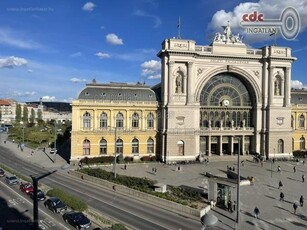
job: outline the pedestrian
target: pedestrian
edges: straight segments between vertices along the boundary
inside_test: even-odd
[[[280,181],[279,180],[279,185],[278,189],[282,189],[283,185],[284,184]]]
[[[261,167],[263,167],[263,160],[261,160]]]
[[[155,166],[154,171],[155,175],[157,172],[157,168]]]
[[[293,169],[294,173],[296,173],[296,166],[294,166]]]
[[[82,167],[82,163],[83,162],[79,161],[78,165],[81,170]]]
[[[296,214],[297,207],[298,207],[296,203],[294,202],[293,204],[294,214]]]
[[[275,158],[273,158],[272,162],[273,160],[273,165],[275,162]]]
[[[258,219],[260,212],[259,208],[256,206],[254,210],[254,214],[255,218],[257,218]]]
[[[14,138],[13,140],[12,140],[14,144],[15,142]]]
[[[304,184],[305,178],[304,173],[302,176],[302,181]]]
[[[282,191],[280,194],[280,201],[284,201],[284,193]]]
[[[300,206],[303,207],[304,199],[303,195],[301,195],[299,202],[300,200]]]
[[[124,168],[126,171],[127,169],[127,165],[125,163]]]
[[[233,205],[231,200],[230,199],[227,203],[227,207],[228,211],[232,213],[233,211]]]
[[[280,172],[281,172],[281,167],[278,165],[277,171]]]
[[[43,151],[45,154],[45,148],[44,146]]]

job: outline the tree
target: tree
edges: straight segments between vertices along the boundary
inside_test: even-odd
[[[29,115],[28,108],[26,104],[23,106],[23,116],[22,120],[25,124],[28,123],[29,117],[28,118]]]
[[[33,107],[31,110],[30,119],[30,123],[32,123],[33,124],[35,120],[35,112]]]
[[[17,104],[16,109],[16,113],[15,111],[16,114],[15,119],[16,123],[20,123],[21,119],[21,113],[22,109],[21,111],[21,105],[19,104]]]
[[[40,109],[38,109],[37,114],[37,121],[43,120],[42,119],[42,110]]]

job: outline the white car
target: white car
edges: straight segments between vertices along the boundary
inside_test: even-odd
[[[50,150],[50,154],[56,154],[57,150],[53,148]]]

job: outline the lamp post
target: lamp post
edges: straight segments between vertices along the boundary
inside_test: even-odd
[[[20,123],[22,127],[22,143],[20,147],[23,152],[24,144],[24,133],[25,135],[24,131],[24,127],[25,129],[23,121],[20,121]]]
[[[241,143],[240,144],[241,140],[241,137],[237,137],[238,143],[238,149],[237,166],[237,212],[236,221],[238,229],[239,229],[240,215],[240,159],[241,145],[240,147]]]
[[[116,159],[117,145],[116,147],[117,141],[117,127],[115,127],[114,142],[114,162],[113,166],[114,178],[116,178]]]

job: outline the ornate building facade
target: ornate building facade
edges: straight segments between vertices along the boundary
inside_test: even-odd
[[[94,82],[87,85],[79,94],[77,99],[72,102],[72,121],[71,144],[71,160],[78,160],[84,157],[113,156],[115,151],[117,155],[136,157],[139,158],[143,156],[155,156],[156,149],[157,121],[157,111],[158,103],[155,92],[149,87],[139,84],[134,85],[122,83],[98,84]]]
[[[260,49],[250,49],[241,41],[240,37],[232,34],[229,25],[225,29],[223,34],[217,33],[211,45],[207,46],[196,45],[194,40],[174,39],[166,39],[162,44],[162,49],[158,55],[161,59],[162,64],[161,95],[162,102],[161,157],[164,161],[173,161],[194,159],[200,155],[231,155],[236,153],[247,154],[255,151],[270,158],[273,154],[280,156],[289,156],[292,152],[291,104],[290,100],[291,96],[291,63],[296,60],[291,54],[291,49],[286,47],[267,46]]]

